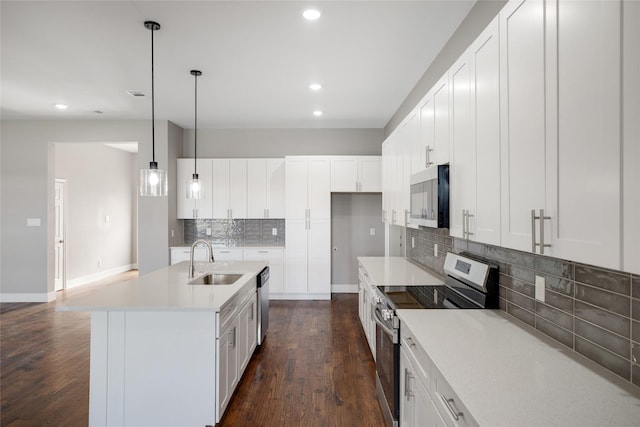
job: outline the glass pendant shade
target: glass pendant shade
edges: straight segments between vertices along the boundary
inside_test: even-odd
[[[186,182],[187,187],[186,190],[186,195],[188,199],[201,199],[201,183],[199,180],[198,174],[193,174],[191,179]]]
[[[162,170],[157,168],[157,163],[151,161],[149,169],[141,169],[139,177],[139,196],[168,196],[168,185],[167,170]]]

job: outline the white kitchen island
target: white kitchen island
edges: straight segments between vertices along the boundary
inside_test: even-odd
[[[263,262],[235,262],[197,263],[196,278],[206,272],[243,274],[233,285],[189,285],[188,262],[182,262],[132,280],[101,289],[89,295],[69,299],[56,308],[60,311],[91,311],[91,349],[89,426],[199,426],[215,425],[220,419],[255,347],[256,339],[256,276],[267,264]]]

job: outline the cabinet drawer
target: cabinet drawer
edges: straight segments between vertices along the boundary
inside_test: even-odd
[[[453,427],[477,427],[478,425],[471,415],[469,411],[435,367],[432,367],[432,399],[448,426]]]
[[[412,361],[421,375],[428,381],[431,382],[431,371],[432,361],[419,343],[412,331],[407,327],[403,327],[402,322],[400,325],[400,342],[401,346],[405,351],[407,355]]]

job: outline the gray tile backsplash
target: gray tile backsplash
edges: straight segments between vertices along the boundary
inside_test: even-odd
[[[232,220],[198,219],[196,220],[183,220],[184,234],[184,243],[189,245],[199,239],[204,239],[216,246],[235,247],[272,247],[283,247],[285,243],[285,219],[240,219]]]
[[[468,252],[486,259],[499,267],[500,299],[499,309],[554,339],[565,346],[585,356],[634,384],[640,387],[640,276],[578,263],[450,237],[448,229],[407,229],[407,258],[442,275],[445,252]],[[545,302],[537,301],[535,297],[535,276],[545,277]],[[438,244],[438,257],[434,257],[434,244]],[[416,247],[411,246],[412,237]]]

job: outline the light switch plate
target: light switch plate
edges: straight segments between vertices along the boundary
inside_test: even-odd
[[[41,222],[40,218],[27,218],[27,226],[30,227],[40,227],[41,223]]]
[[[370,228],[369,231],[370,236],[375,236],[375,228]]]
[[[415,248],[415,239],[413,236],[411,239],[411,244],[412,248]]]
[[[535,296],[536,300],[543,302],[545,302],[545,283],[546,281],[544,277],[535,275]]]
[[[277,228],[272,228],[272,236],[276,236],[278,235],[278,231]]]
[[[206,235],[210,236],[211,234],[212,236],[212,229],[210,228],[206,228]]]
[[[434,244],[434,257],[438,257],[438,244]]]

